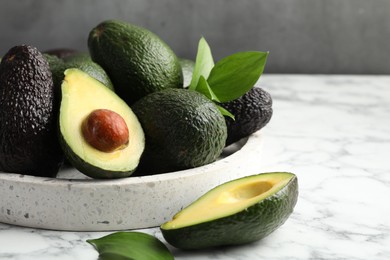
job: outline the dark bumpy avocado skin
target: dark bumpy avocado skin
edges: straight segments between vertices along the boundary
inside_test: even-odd
[[[172,229],[167,232],[162,231],[165,240],[176,247],[182,249],[198,249],[221,246],[244,244],[257,241],[267,236],[283,224],[288,218],[293,211],[298,199],[298,182],[296,177],[291,179],[289,184],[273,196],[265,199],[251,206],[244,210],[232,215],[191,226],[180,228],[176,230]],[[215,231],[211,234],[207,230]],[[225,240],[221,240],[220,237],[225,237]]]
[[[183,89],[169,89],[153,93],[137,101],[132,108],[139,120],[145,133],[145,150],[140,162],[139,171],[134,174],[144,174],[159,173],[196,167],[204,165],[215,161],[222,152],[226,140],[227,132],[226,125],[223,117],[213,102],[209,100],[203,95],[195,91]]]
[[[13,47],[4,57],[0,66],[0,171],[40,176],[48,176],[52,177],[56,175],[63,159],[63,155],[59,145],[56,133],[57,123],[57,112],[54,104],[55,100],[52,75],[47,62],[43,56],[36,48],[29,46],[22,45]]]
[[[155,34],[143,28],[134,25],[119,21],[110,20],[101,23],[90,32],[88,40],[89,51],[93,60],[103,67],[108,74],[114,85],[116,93],[126,102],[131,105],[136,101],[150,93],[168,88],[182,88],[183,84],[183,77],[181,67],[178,59],[173,51]]]
[[[239,98],[230,102],[219,104],[233,114],[235,116],[235,120],[225,116],[228,132],[228,137],[226,143],[228,145],[248,136],[264,127],[270,120],[273,114],[272,103],[272,98],[270,94],[261,88],[255,87]]]

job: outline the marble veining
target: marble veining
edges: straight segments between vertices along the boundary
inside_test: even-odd
[[[242,246],[192,252],[181,251],[170,247],[176,259],[284,259],[354,259],[358,260],[377,259],[390,259],[390,205],[387,201],[390,195],[390,76],[263,75],[258,85],[271,92],[274,102],[274,117],[264,130],[263,152],[256,166],[257,172],[276,171],[292,171],[298,176],[300,189],[299,199],[294,212],[283,226],[264,239],[255,243]],[[0,259],[22,260],[39,259],[97,259],[98,253],[84,240],[102,236],[110,232],[68,232],[43,230],[0,224]],[[157,228],[140,230],[163,240],[161,233]]]

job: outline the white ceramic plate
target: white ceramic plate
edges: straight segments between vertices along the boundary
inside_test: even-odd
[[[30,227],[58,230],[87,231],[100,231],[136,229],[159,226],[164,222],[171,219],[173,215],[212,188],[227,181],[256,173],[251,171],[251,167],[258,161],[261,148],[261,133],[257,132],[248,138],[226,148],[221,159],[208,165],[192,169],[150,176],[133,177],[111,180],[101,180],[87,179],[79,172],[73,168],[61,169],[57,178],[48,178],[14,174],[0,173],[0,222]]]

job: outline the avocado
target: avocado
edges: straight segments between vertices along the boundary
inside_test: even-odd
[[[54,48],[56,49],[52,49],[44,51],[44,54],[47,54],[55,56],[61,59],[62,59],[75,54],[79,52],[78,51],[74,49],[68,48]]]
[[[89,53],[85,52],[78,52],[63,58],[63,59],[65,62],[88,61],[92,61],[92,59]]]
[[[91,30],[88,39],[88,46],[91,57],[97,63],[107,72],[114,85],[117,94],[130,105],[148,94],[168,88],[182,88],[183,84],[183,77],[181,67],[178,58],[168,45],[161,38],[147,29],[121,21],[109,20],[101,23]]]
[[[64,71],[69,68],[77,68],[85,72],[94,78],[98,80],[103,84],[110,89],[114,91],[114,88],[112,83],[106,72],[105,72],[101,66],[94,62],[92,60],[89,54],[83,53],[78,53],[67,57],[63,59],[61,59],[56,56],[48,54],[43,54],[49,63],[53,76],[54,84],[56,87],[56,89],[60,89],[61,84],[64,77]]]
[[[64,61],[56,56],[50,54],[44,53],[43,55],[44,57],[47,61],[49,65],[51,71],[56,95],[56,98],[60,99],[61,84],[64,77],[64,71],[66,70],[66,66]]]
[[[262,239],[284,224],[292,212],[296,204],[298,196],[298,183],[297,178],[294,174],[285,172],[272,172],[253,175],[234,180],[220,185],[206,193],[197,200],[179,212],[169,221],[159,226],[166,241],[173,246],[182,249],[198,249],[221,246],[245,244]]]
[[[66,66],[65,63],[62,59],[57,57],[57,56],[45,53],[43,55],[44,57],[47,61],[51,70],[54,83],[54,85],[60,85],[63,79],[64,75],[64,71],[66,70]]]
[[[35,47],[24,45],[12,47],[3,58],[0,67],[0,171],[30,175],[51,177],[55,177],[63,160],[63,155],[57,137],[57,116],[54,86],[52,76],[49,65],[44,57]]]
[[[152,174],[197,167],[213,162],[217,159],[223,150],[227,135],[227,131],[225,121],[215,104],[200,93],[182,88],[183,89],[168,89],[153,93],[146,96],[135,103],[132,108],[140,121],[145,133],[146,144],[145,151],[140,164],[140,168],[144,174]]]
[[[144,134],[138,119],[127,104],[114,93],[97,80],[93,78],[86,73],[78,69],[73,68],[65,70],[65,76],[62,85],[62,98],[60,106],[59,121],[59,132],[60,142],[68,161],[78,170],[88,176],[94,178],[120,178],[130,176],[135,170],[138,164],[145,145]]]
[[[90,56],[86,54],[81,55],[73,56],[72,56],[67,59],[65,59],[65,64],[67,68],[76,68],[81,70],[88,74],[92,77],[99,81],[108,88],[113,91],[114,91],[114,87],[112,82],[111,80],[104,69],[98,64],[93,61],[92,60]]]
[[[228,136],[226,141],[226,145],[229,145],[259,130],[268,124],[273,114],[272,103],[272,98],[270,94],[262,88],[254,87],[238,99],[228,102],[219,104],[224,108],[234,115],[235,119],[229,117],[225,117],[228,131]]]
[[[183,86],[184,88],[188,88],[191,82],[194,68],[195,66],[195,62],[192,60],[183,58],[179,58],[179,61],[182,69],[183,75]]]

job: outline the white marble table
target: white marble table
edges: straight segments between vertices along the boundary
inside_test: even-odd
[[[300,195],[294,212],[284,225],[268,237],[256,243],[243,246],[194,252],[184,252],[171,248],[176,259],[357,259],[390,259],[390,167],[390,76],[263,75],[259,84],[270,92],[274,101],[274,115],[270,123],[264,130],[263,154],[258,161],[258,172],[273,171],[292,171],[299,177]],[[103,236],[109,232],[65,232],[40,230],[0,224],[0,259],[22,260],[47,259],[97,259],[98,253],[84,240]],[[141,230],[163,239],[158,228]]]

